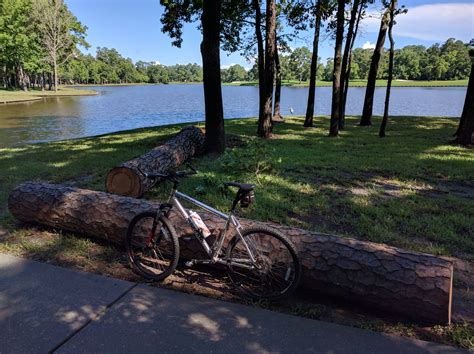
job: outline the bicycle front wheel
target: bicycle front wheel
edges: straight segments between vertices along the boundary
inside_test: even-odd
[[[228,273],[231,280],[237,288],[247,296],[254,299],[278,300],[288,296],[297,288],[301,275],[301,266],[294,247],[287,237],[275,230],[264,226],[258,226],[242,230],[242,238],[238,234],[231,240],[227,251]],[[248,251],[250,251],[255,261],[253,263]]]
[[[148,280],[161,281],[170,275],[176,268],[179,258],[179,242],[174,228],[169,220],[163,216],[157,220],[155,212],[146,212],[137,215],[130,224],[127,232],[126,243],[127,256],[133,270]]]

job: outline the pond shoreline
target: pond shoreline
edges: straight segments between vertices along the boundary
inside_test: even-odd
[[[53,91],[42,91],[34,89],[29,91],[10,90],[0,89],[0,104],[8,104],[28,102],[37,101],[50,97],[60,97],[83,96],[91,96],[99,94],[97,91],[91,90],[77,89],[70,87],[65,86],[59,88],[57,92]]]

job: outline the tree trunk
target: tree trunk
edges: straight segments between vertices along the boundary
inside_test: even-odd
[[[23,67],[20,63],[18,66],[18,80],[19,86],[22,91],[28,91],[27,84],[26,76],[24,72]]]
[[[261,15],[260,0],[253,0],[253,4],[255,13],[255,33],[257,41],[257,63],[258,69],[259,91],[259,122],[263,121],[264,103],[265,87],[264,89],[265,73],[265,63],[264,53],[263,38],[261,28]]]
[[[380,137],[385,137],[385,131],[388,119],[391,87],[393,75],[394,50],[395,43],[393,37],[392,30],[393,30],[395,11],[397,4],[397,0],[392,0],[390,6],[390,20],[389,24],[388,33],[390,44],[389,64],[388,79],[386,91],[386,95],[384,109],[384,114],[382,122],[380,127],[379,134]]]
[[[351,71],[351,67],[353,55],[353,49],[357,35],[358,31],[359,24],[361,19],[362,13],[364,6],[364,1],[361,1],[360,4],[359,11],[354,32],[352,39],[349,56],[346,79],[344,84],[344,88],[342,108],[341,116],[344,117],[344,122],[345,120],[345,113],[346,109],[347,97],[349,86],[350,77]]]
[[[281,108],[280,104],[281,98],[281,69],[280,65],[278,47],[276,42],[275,45],[275,71],[276,69],[275,76],[275,95],[274,104],[273,119],[272,117],[273,122],[283,122],[284,120],[281,114]]]
[[[175,170],[183,163],[191,157],[202,152],[204,145],[205,138],[201,129],[194,126],[189,126],[182,129],[178,134],[167,141],[163,144],[146,153],[110,170],[107,175],[106,180],[106,189],[108,192],[125,196],[140,197],[158,182],[158,180],[146,179],[141,172],[150,173],[161,173],[165,174]]]
[[[313,49],[310,70],[310,80],[309,85],[308,100],[304,127],[312,127],[313,125],[314,108],[315,98],[315,93],[317,74],[317,70],[319,41],[321,22],[321,0],[317,1],[316,8],[315,29],[313,43]]]
[[[53,64],[54,86],[54,91],[57,92],[58,90],[58,82],[57,65],[56,54],[54,54],[53,57]]]
[[[456,138],[454,142],[463,145],[467,145],[472,144],[472,136],[474,132],[474,50],[471,49],[470,53],[471,59],[471,69],[470,76],[463,109],[460,121],[458,128],[455,134]]]
[[[372,58],[371,64],[368,77],[366,92],[364,102],[363,111],[360,123],[361,126],[368,126],[372,124],[373,103],[376,83],[376,79],[378,71],[379,63],[383,52],[383,48],[385,40],[388,24],[389,10],[387,10],[382,17],[381,24],[378,37]]]
[[[267,224],[288,236],[294,244],[303,267],[302,286],[318,294],[323,294],[339,298],[356,304],[394,313],[420,321],[445,324],[450,322],[453,266],[451,262],[431,255],[407,251],[390,246],[323,234],[276,224]],[[27,182],[14,189],[9,197],[8,204],[12,215],[21,221],[32,222],[101,239],[119,245],[123,245],[127,227],[134,216],[143,211],[156,210],[157,205],[147,201],[87,190],[42,183]],[[180,237],[181,256],[185,258],[202,256],[202,251],[192,236],[192,230],[183,219],[172,211],[170,218]],[[223,226],[223,220],[207,212],[199,212],[212,233],[216,235]],[[241,220],[244,227],[257,223],[247,220]]]
[[[275,0],[267,0],[266,17],[266,37],[265,60],[264,91],[264,104],[263,119],[259,120],[258,131],[257,133],[259,137],[267,138],[270,137],[272,130],[273,90],[275,55],[276,20],[276,7]]]
[[[216,1],[204,0],[202,17],[201,17],[203,37],[201,45],[201,50],[203,65],[203,81],[205,101],[205,114],[206,118],[205,123],[206,130],[205,143],[205,149],[206,153],[222,153],[225,149],[225,136],[223,110],[221,83],[220,54],[220,28],[221,6],[221,0]]]
[[[338,0],[337,23],[335,49],[334,61],[333,80],[332,100],[331,115],[330,127],[329,134],[330,137],[338,137],[338,128],[340,117],[341,81],[340,83],[342,66],[341,59],[341,50],[343,38],[344,30],[344,12],[345,0]]]
[[[358,12],[358,8],[360,0],[354,0],[352,7],[351,12],[348,31],[346,38],[345,46],[344,51],[341,68],[341,86],[344,87],[349,80],[347,73],[347,69],[349,57],[349,54],[351,50],[352,42],[353,42],[352,38],[354,34],[354,28],[356,21]],[[344,103],[345,105],[344,96],[344,88],[340,92],[340,118],[338,123],[339,125],[339,130],[343,130],[345,123],[345,118],[344,114],[345,110]]]

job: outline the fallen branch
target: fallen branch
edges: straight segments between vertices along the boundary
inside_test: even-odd
[[[110,193],[126,196],[136,197],[140,197],[147,191],[157,183],[160,179],[146,179],[140,171],[147,173],[161,173],[166,174],[177,169],[183,163],[191,157],[198,154],[202,151],[204,144],[204,133],[200,128],[193,126],[187,126],[176,135],[161,145],[146,153],[110,170],[106,178],[106,190]]]

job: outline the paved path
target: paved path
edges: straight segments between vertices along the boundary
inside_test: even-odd
[[[181,293],[66,269],[46,264],[0,254],[0,353],[42,353],[54,351],[60,353],[97,353],[148,352],[165,353],[169,352],[186,353],[202,352],[227,353],[297,353],[301,352],[332,353],[458,353],[458,349],[433,343],[399,337],[332,324]]]

